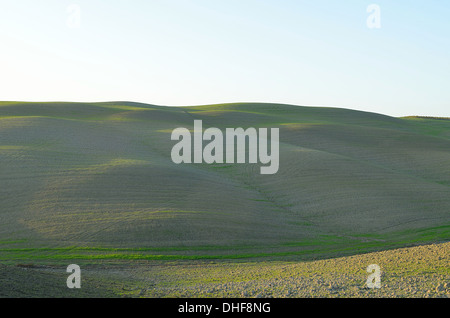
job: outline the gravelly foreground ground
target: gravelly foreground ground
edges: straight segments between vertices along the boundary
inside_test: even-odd
[[[156,281],[155,287],[139,291],[142,296],[227,297],[372,297],[450,297],[450,243],[443,243],[360,255],[335,259],[315,261],[311,262],[272,264],[266,262],[262,264],[245,264],[213,265],[201,267],[191,266],[178,273],[173,269],[155,269],[148,272],[167,273],[172,270],[172,274],[168,274],[169,279],[165,281],[166,287]],[[381,268],[381,289],[370,289],[365,285],[369,274],[366,270],[369,264],[378,264]],[[220,282],[220,273],[227,271],[231,282]],[[204,283],[200,281],[208,279],[218,282]],[[188,287],[179,285],[183,281]]]
[[[78,290],[69,290],[66,286],[67,273],[61,268],[47,266],[27,268],[0,265],[0,297],[7,297],[216,297],[220,298],[235,297],[291,298],[318,297],[400,297],[404,298],[417,297],[450,297],[450,242],[331,259],[305,262],[273,262],[269,261],[238,263],[154,263],[126,264],[102,266],[82,266],[82,288]],[[369,264],[378,264],[381,269],[381,289],[370,289],[365,285],[369,274],[366,270]]]

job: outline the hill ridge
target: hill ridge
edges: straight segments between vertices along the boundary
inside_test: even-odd
[[[192,248],[188,251],[172,252],[180,257],[187,253],[192,257],[206,253],[220,257],[233,256],[233,250],[244,250],[243,255],[281,255],[285,257],[312,257],[319,254],[330,255],[352,248],[356,252],[448,240],[450,220],[450,126],[447,121],[406,119],[354,110],[264,103],[236,103],[196,106],[162,106],[129,102],[78,103],[0,102],[0,160],[3,188],[0,192],[1,211],[0,242],[21,241],[22,246],[42,247],[87,246],[94,247],[107,246],[132,248],[149,247],[171,250],[183,246]],[[194,119],[202,120],[205,127],[275,127],[280,129],[280,168],[277,174],[269,177],[260,175],[258,167],[250,164],[176,165],[169,158],[174,143],[170,138],[172,130],[178,127],[193,128]],[[0,247],[0,258],[12,261],[18,252],[2,252]],[[5,243],[4,247],[19,247],[16,243]],[[230,246],[229,252],[218,246]]]

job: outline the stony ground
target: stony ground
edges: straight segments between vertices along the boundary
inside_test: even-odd
[[[191,265],[178,272],[175,268],[155,268],[145,272],[145,276],[149,277],[153,274],[157,278],[149,279],[154,285],[139,290],[139,295],[153,297],[173,296],[178,297],[296,297],[421,297],[450,297],[450,243],[445,243],[373,253],[341,258],[298,263],[276,263],[214,264],[202,266]],[[381,289],[371,289],[367,287],[366,282],[369,275],[366,271],[369,264],[378,264],[381,268]]]
[[[419,298],[432,297],[450,297],[450,243],[441,243],[372,253],[340,258],[307,262],[278,262],[268,261],[204,263],[193,262],[189,263],[144,263],[97,265],[82,265],[82,288],[78,290],[69,290],[66,286],[67,273],[60,266],[9,266],[0,265],[0,297],[190,297],[210,297],[221,298],[234,297],[255,298],[344,297],[348,298],[385,297]],[[369,275],[366,271],[369,264],[378,264],[381,269],[381,289],[369,289],[366,282]]]

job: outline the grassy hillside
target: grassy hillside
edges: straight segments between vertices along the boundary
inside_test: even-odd
[[[42,103],[0,102],[0,260],[4,263],[55,263],[70,260],[90,263],[128,260],[267,259],[309,259],[351,254],[431,242],[448,241],[450,237],[450,120],[426,118],[394,118],[378,114],[333,108],[321,108],[271,104],[229,104],[192,107],[166,107],[126,102],[94,103]],[[259,164],[175,165],[170,158],[171,148],[176,143],[170,140],[172,129],[179,127],[193,128],[194,119],[203,119],[203,128],[256,127],[280,128],[280,169],[276,175],[260,175]]]

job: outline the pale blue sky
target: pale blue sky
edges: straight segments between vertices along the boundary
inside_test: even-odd
[[[394,116],[415,115],[450,116],[450,1],[438,0],[342,0],[102,0],[0,0],[0,100],[51,101],[100,101],[125,100],[164,105],[195,105],[231,102],[275,102],[301,105],[341,107],[376,112]],[[381,29],[367,28],[367,7],[373,3],[380,6]],[[79,27],[70,27],[74,11],[67,11],[72,3],[80,8]]]

